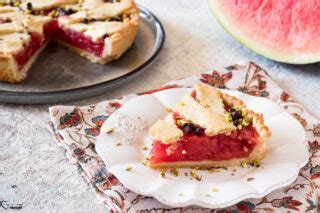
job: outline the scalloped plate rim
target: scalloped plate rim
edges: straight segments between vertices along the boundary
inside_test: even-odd
[[[213,203],[209,203],[204,201],[200,199],[194,199],[192,198],[182,202],[177,202],[166,200],[163,196],[152,191],[150,193],[142,191],[138,189],[127,183],[122,176],[117,175],[117,173],[112,169],[115,165],[110,166],[106,161],[101,152],[100,154],[101,149],[100,146],[103,146],[103,140],[101,135],[107,135],[101,132],[96,142],[96,151],[106,164],[108,170],[118,178],[119,180],[125,187],[134,192],[141,195],[153,197],[162,203],[174,207],[183,207],[192,205],[196,205],[207,208],[224,208],[235,204],[243,200],[255,198],[260,198],[265,196],[271,192],[280,188],[285,187],[289,185],[296,180],[300,170],[304,165],[306,165],[309,159],[309,153],[307,149],[307,143],[305,133],[305,131],[303,136],[305,139],[302,145],[305,147],[304,151],[305,157],[302,162],[294,162],[296,165],[296,169],[294,173],[289,177],[285,180],[273,185],[271,185],[262,192],[255,192],[245,193],[239,196],[225,202]],[[259,100],[267,100],[271,104],[275,106],[292,117],[290,114],[283,110],[281,107],[270,100],[262,97],[257,97],[246,94],[238,91],[230,90],[221,90],[224,92],[234,95],[238,96],[247,97]],[[155,93],[142,95],[134,97],[124,104],[134,102],[136,98],[140,98],[144,96],[152,96],[156,98],[159,98],[153,94],[158,94],[164,92],[178,90],[182,89],[187,90],[191,88],[174,88],[170,89],[161,91]],[[102,125],[101,129],[104,129],[106,122]],[[115,115],[120,112],[118,111],[111,115],[111,116]],[[303,128],[299,122],[295,120],[299,125]]]

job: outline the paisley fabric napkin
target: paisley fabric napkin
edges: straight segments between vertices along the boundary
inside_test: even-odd
[[[253,62],[251,62],[246,65],[234,65],[227,67],[223,70],[215,70],[211,72],[189,77],[168,83],[161,88],[137,94],[133,94],[116,99],[102,102],[92,105],[80,107],[76,106],[54,106],[50,108],[51,122],[49,122],[49,126],[57,144],[65,149],[66,155],[70,162],[76,166],[79,172],[90,185],[95,189],[98,196],[106,207],[110,210],[117,212],[156,212],[168,211],[172,212],[191,211],[195,211],[212,212],[212,210],[194,206],[182,208],[172,208],[162,204],[152,198],[139,195],[128,190],[111,174],[107,170],[102,160],[95,151],[95,142],[96,138],[99,134],[102,124],[110,115],[124,104],[130,99],[140,95],[152,93],[161,90],[179,87],[192,87],[197,81],[201,81],[210,85],[221,88],[236,90],[256,96],[266,97],[270,99],[278,104],[290,113],[302,124],[306,131],[310,154],[310,159],[307,165],[302,168],[296,181],[289,186],[273,192],[261,199],[254,199],[246,200],[225,209],[213,210],[217,212],[240,212],[263,211],[294,211],[303,212],[308,211],[313,212],[317,211],[318,196],[320,183],[320,121],[315,118],[305,110],[303,106],[296,102],[269,77],[267,72]]]

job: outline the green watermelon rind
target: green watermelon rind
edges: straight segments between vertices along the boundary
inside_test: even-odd
[[[222,13],[217,10],[219,9],[218,5],[214,3],[221,0],[208,0],[209,7],[210,7],[213,14],[218,22],[226,32],[227,32],[232,36],[241,44],[247,48],[250,49],[257,54],[278,62],[286,63],[291,64],[308,64],[315,63],[320,61],[320,49],[318,53],[314,54],[307,54],[303,57],[300,55],[287,55],[281,54],[275,51],[272,51],[269,47],[269,49],[256,42],[250,42],[248,38],[240,32],[235,32],[238,30],[232,30],[237,28],[235,27],[230,27],[231,23],[226,23],[229,21],[222,21],[226,19],[224,18]]]

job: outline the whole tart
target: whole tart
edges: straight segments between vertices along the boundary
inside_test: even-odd
[[[67,47],[72,51],[90,60],[91,62],[104,64],[112,60],[118,59],[132,44],[136,36],[139,20],[139,11],[133,0],[120,0],[116,1],[108,0],[28,0],[16,1],[0,0],[0,81],[4,81],[13,83],[22,81],[26,76],[29,69],[34,62],[41,51],[48,43],[52,38]]]
[[[150,128],[149,132],[153,140],[152,148],[149,156],[147,160],[147,165],[154,168],[201,167],[199,168],[221,167],[241,165],[248,163],[256,163],[262,160],[265,156],[266,151],[265,142],[270,137],[271,133],[269,129],[264,123],[262,115],[254,112],[246,107],[246,105],[241,100],[222,92],[216,88],[207,85],[202,83],[199,83],[194,86],[189,94],[186,94],[163,120],[159,120]]]

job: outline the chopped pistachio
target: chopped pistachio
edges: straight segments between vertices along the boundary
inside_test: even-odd
[[[188,177],[188,173],[186,172],[183,174],[187,177]]]
[[[172,109],[168,107],[166,109],[167,112],[172,112]]]
[[[179,193],[179,196],[184,196],[184,194],[183,193]]]
[[[219,172],[219,170],[215,168],[211,168],[207,170],[209,173],[215,173]]]
[[[165,171],[161,171],[160,173],[160,177],[163,178],[165,178]]]
[[[231,117],[230,113],[226,112],[224,114],[224,118],[226,122],[231,122],[232,121],[232,117]]]
[[[247,116],[247,110],[243,108],[242,107],[241,112],[242,116],[245,117]]]
[[[132,171],[132,167],[130,166],[126,166],[125,170],[128,171]]]
[[[170,172],[171,174],[177,177],[179,174],[178,170],[176,169],[171,169]]]
[[[214,187],[212,187],[211,191],[214,192],[218,192],[218,189]]]
[[[114,129],[112,128],[108,128],[107,130],[106,128],[106,133],[110,133],[114,131]]]
[[[185,106],[185,103],[184,103],[180,101],[178,104],[178,106]]]
[[[176,122],[178,126],[182,126],[186,123],[187,123],[189,122],[183,119],[177,119]]]
[[[242,161],[241,164],[242,167],[244,168],[248,168],[248,162],[246,161]]]
[[[145,166],[147,166],[148,161],[146,160],[145,160],[141,163]]]
[[[190,172],[191,177],[197,180],[197,181],[201,181],[202,177],[203,176],[198,176],[200,175],[196,174],[195,170],[196,172],[196,168],[194,169]]]
[[[260,166],[260,162],[256,160],[252,160],[251,163],[251,165],[255,167],[259,167]]]
[[[242,122],[241,125],[245,127],[247,127],[249,124],[250,126],[250,124],[252,121],[252,119],[248,118],[244,118],[243,120],[242,118]]]

